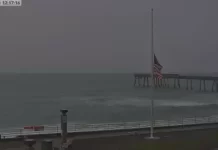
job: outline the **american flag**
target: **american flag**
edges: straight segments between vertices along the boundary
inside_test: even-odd
[[[157,79],[162,79],[163,77],[162,72],[161,74],[162,67],[163,69],[162,64],[161,66],[157,59],[154,53],[154,70],[153,68],[154,73],[153,71],[155,77],[159,78]]]

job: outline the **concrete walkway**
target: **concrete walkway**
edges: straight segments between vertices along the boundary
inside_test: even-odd
[[[87,139],[104,138],[111,137],[128,136],[133,135],[135,136],[142,135],[150,133],[149,129],[141,131],[130,131],[132,132],[127,131],[113,132],[103,133],[105,132],[99,133],[88,134],[83,135],[79,135],[75,137],[69,137],[68,140],[70,140],[73,142],[76,140]],[[174,127],[168,128],[156,129],[154,130],[156,134],[159,133],[166,133],[175,132],[182,131],[180,132],[186,131],[190,131],[207,129],[210,130],[212,129],[217,130],[218,128],[218,124],[204,124],[206,125],[197,126],[193,126],[187,127],[189,126],[179,127]],[[0,150],[24,150],[25,148],[23,141],[4,141],[0,142]],[[60,137],[56,137],[58,138],[54,138],[50,139],[53,140],[53,146],[59,148],[61,140]],[[35,150],[41,150],[41,142],[45,139],[39,139],[37,140],[36,141],[36,145],[34,146]],[[47,139],[49,138],[44,137]]]

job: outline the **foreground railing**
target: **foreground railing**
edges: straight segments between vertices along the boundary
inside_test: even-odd
[[[91,124],[76,124],[68,123],[68,132],[84,132],[103,131],[110,131],[128,129],[135,129],[146,128],[150,127],[150,121],[140,121],[138,122],[129,122],[111,123]],[[49,134],[60,133],[61,129],[60,125],[56,125],[52,126],[45,125],[42,127],[44,127],[43,131],[37,131],[29,130],[21,128],[14,128],[4,129],[0,130],[1,139],[2,138],[12,138],[20,136],[30,135]],[[170,126],[187,125],[201,124],[214,123],[218,122],[218,116],[213,115],[215,116],[204,117],[200,117],[184,118],[169,120],[155,120],[154,125],[156,127],[166,127]]]

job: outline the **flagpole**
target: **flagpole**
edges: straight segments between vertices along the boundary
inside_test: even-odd
[[[153,134],[154,131],[153,130],[154,126],[153,128],[154,124],[154,110],[153,112],[154,106],[153,96],[154,88],[154,38],[153,27],[154,29],[153,24],[153,7],[151,10],[151,81],[152,79],[151,84],[151,117],[150,124],[151,122],[150,129],[150,138],[153,138],[154,137]]]

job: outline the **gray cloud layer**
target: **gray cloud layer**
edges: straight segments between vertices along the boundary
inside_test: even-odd
[[[194,73],[198,72],[207,73],[218,72],[217,66],[218,60],[218,18],[218,1],[214,0],[149,0],[67,0],[23,0],[23,7],[0,7],[0,16],[1,20],[0,31],[0,66],[2,70],[47,70],[95,71],[130,72],[148,72],[150,69],[150,10],[153,6],[155,10],[155,52],[158,58],[164,67],[164,72],[190,72]]]

